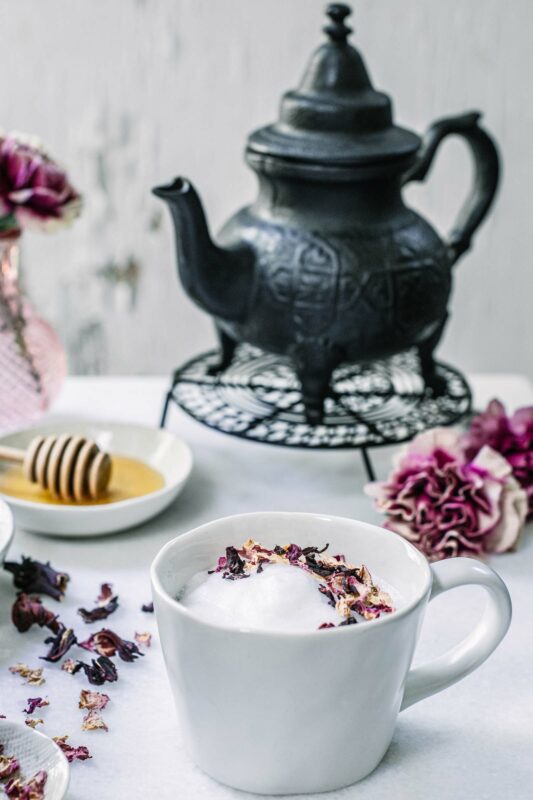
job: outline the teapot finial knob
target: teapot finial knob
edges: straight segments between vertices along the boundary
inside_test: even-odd
[[[324,31],[332,41],[338,43],[345,42],[352,31],[350,27],[346,25],[344,21],[352,12],[351,6],[341,3],[330,3],[326,9],[326,13],[329,17],[331,21],[325,26]]]

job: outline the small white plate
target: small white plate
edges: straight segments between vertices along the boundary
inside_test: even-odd
[[[44,796],[45,800],[61,800],[65,797],[69,784],[70,768],[66,758],[58,746],[47,736],[21,723],[0,719],[0,744],[4,745],[4,755],[13,755],[19,760],[22,776],[27,780],[41,770],[47,771],[47,780],[45,786]]]
[[[2,500],[0,500],[0,567],[3,562],[14,534],[14,522],[12,513],[8,505]]]
[[[17,525],[36,532],[64,536],[90,536],[106,534],[135,526],[157,515],[173,501],[183,488],[191,472],[193,459],[190,449],[183,441],[168,431],[136,425],[115,423],[95,423],[71,419],[64,419],[22,430],[2,437],[0,443],[14,447],[25,448],[34,436],[57,434],[67,432],[92,438],[105,451],[142,460],[162,474],[165,484],[162,488],[147,495],[107,504],[90,506],[60,505],[51,505],[19,499],[4,494],[0,495],[12,509]]]

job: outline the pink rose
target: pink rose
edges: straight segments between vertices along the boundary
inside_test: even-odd
[[[21,228],[30,227],[49,230],[69,224],[79,213],[81,208],[81,198],[69,182],[66,173],[46,155],[37,148],[8,136],[0,139],[0,216]]]
[[[472,461],[467,460],[463,451],[459,434],[451,429],[436,428],[418,436],[401,451],[395,460],[393,469],[387,481],[368,484],[364,491],[375,500],[377,509],[387,516],[386,527],[408,539],[432,561],[460,555],[479,556],[489,552],[504,552],[514,547],[523,528],[527,512],[527,495],[513,477],[511,467],[503,457],[489,447],[484,447]]]
[[[518,410],[511,416],[507,416],[503,404],[497,400],[491,400],[485,412],[473,418],[469,429],[463,439],[463,447],[468,458],[473,458],[484,445],[488,445],[503,455],[511,466],[514,476],[525,490],[528,497],[528,514],[533,516],[533,407],[525,407]]]

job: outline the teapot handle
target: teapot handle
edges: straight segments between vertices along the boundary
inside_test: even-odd
[[[447,239],[451,263],[453,264],[470,248],[472,237],[486,215],[494,199],[499,182],[500,162],[496,146],[492,138],[479,124],[481,114],[477,112],[470,112],[458,116],[443,118],[433,123],[427,131],[416,162],[403,178],[403,184],[413,181],[423,181],[429,172],[439,145],[448,135],[458,135],[463,137],[468,144],[473,158],[475,171],[473,187]]]

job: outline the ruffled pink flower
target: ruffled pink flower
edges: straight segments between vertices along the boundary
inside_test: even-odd
[[[436,428],[418,436],[400,452],[394,463],[394,468],[387,481],[368,484],[364,491],[375,499],[376,507],[388,517],[385,526],[410,541],[432,561],[455,556],[479,556],[491,552],[503,552],[514,548],[522,530],[527,513],[527,495],[514,478],[509,463],[500,455],[489,447],[483,447],[472,461],[467,460],[462,449],[460,435],[451,429]]]
[[[9,136],[0,138],[0,217],[21,228],[36,228],[48,231],[68,224],[81,212],[81,198],[69,182],[66,173],[44,153],[36,147]]]
[[[488,445],[503,455],[511,466],[514,476],[527,493],[528,499],[528,512],[529,516],[533,515],[533,406],[518,409],[511,417],[507,416],[505,408],[501,402],[494,399],[489,404],[483,413],[473,418],[469,429],[463,439],[463,447],[468,458],[473,458],[484,445]]]

